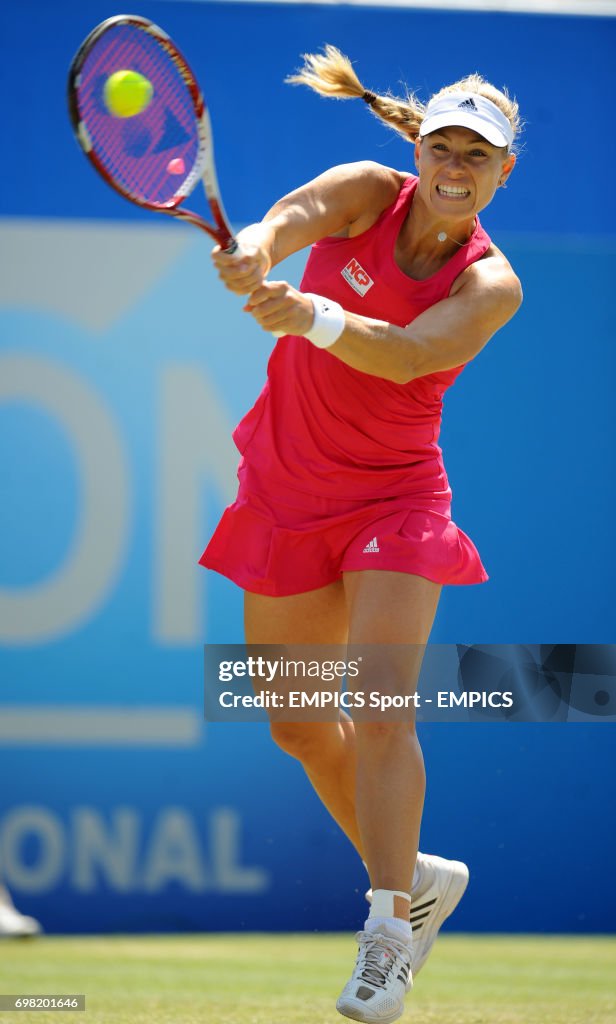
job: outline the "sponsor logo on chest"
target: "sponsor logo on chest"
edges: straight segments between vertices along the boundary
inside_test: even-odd
[[[345,267],[341,271],[343,277],[347,282],[359,295],[363,297],[375,282],[373,280],[355,258],[351,258]]]

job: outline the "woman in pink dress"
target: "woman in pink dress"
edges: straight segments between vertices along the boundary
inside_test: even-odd
[[[481,227],[478,216],[510,176],[516,160],[512,148],[519,124],[517,103],[476,74],[440,90],[425,107],[412,95],[400,101],[365,90],[346,57],[331,46],[321,55],[310,55],[294,79],[325,95],[362,98],[375,114],[413,144],[418,176],[367,161],[335,167],[279,201],[262,220],[240,232],[241,252],[231,256],[214,249],[213,260],[224,283],[233,293],[249,296],[245,308],[265,330],[278,335],[263,392],[233,434],[241,456],[238,498],[225,512],[201,562],[235,581],[245,592],[245,628],[247,644],[379,644],[379,661],[362,680],[363,689],[381,691],[418,672],[414,651],[427,643],[443,585],[480,583],[488,579],[473,542],[452,522],[450,490],[438,442],[443,392],[521,305],[521,285],[509,263]],[[417,853],[425,787],[424,766],[413,720],[355,720],[343,714],[334,723],[273,722],[273,739],[302,764],[317,794],[364,859],[372,886],[371,913],[357,937],[359,949],[355,968],[336,1005],[341,1013],[352,1019],[390,1024],[402,1014],[405,993],[426,958],[442,922],[456,906],[469,880],[466,865]],[[300,288],[267,278],[275,264],[308,245],[312,247]]]

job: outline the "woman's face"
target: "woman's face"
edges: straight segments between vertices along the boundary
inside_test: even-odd
[[[419,189],[423,199],[432,211],[442,219],[462,220],[474,215],[487,206],[492,198],[498,185],[508,177],[515,163],[515,156],[504,149],[492,145],[471,129],[456,126],[439,129],[416,141],[415,158],[420,180]]]

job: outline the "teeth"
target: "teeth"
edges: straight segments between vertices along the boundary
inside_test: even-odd
[[[438,185],[437,190],[441,193],[447,195],[468,195],[470,194],[469,190],[461,187],[449,186],[442,186]]]

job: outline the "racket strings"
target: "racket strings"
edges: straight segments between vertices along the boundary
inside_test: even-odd
[[[120,25],[110,30],[95,43],[84,62],[77,90],[79,112],[91,141],[93,154],[107,172],[127,192],[150,205],[163,206],[174,205],[184,194],[183,184],[191,174],[199,156],[199,128],[193,97],[175,61],[160,40],[134,25]],[[142,112],[130,118],[115,117],[106,109],[103,94],[106,79],[118,70],[133,70],[146,77],[153,86],[152,100]],[[185,168],[183,173],[177,174],[177,167]]]

